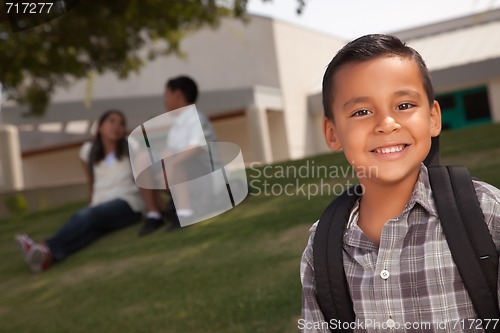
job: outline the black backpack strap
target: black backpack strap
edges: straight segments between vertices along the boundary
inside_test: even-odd
[[[429,152],[427,156],[424,161],[424,163],[427,167],[432,166],[439,166],[440,164],[440,157],[439,136],[435,136],[437,137],[432,137],[431,142],[431,147]]]
[[[325,210],[322,215],[317,226],[313,244],[313,256],[317,296],[317,300],[325,320],[329,323],[333,320],[338,320],[339,323],[351,322],[355,322],[355,314],[353,309],[353,305],[344,271],[343,260],[343,237],[349,216],[354,204],[358,197],[355,193],[361,193],[361,189],[358,184],[356,187],[351,188],[333,201]],[[330,331],[334,332],[352,332],[352,329],[339,329]]]
[[[428,168],[433,194],[445,236],[453,258],[476,311],[480,319],[500,319],[497,295],[498,253],[484,218],[470,175],[465,167],[456,167],[434,166]],[[495,325],[495,321],[490,322],[486,321],[482,324],[486,332],[500,332],[500,325]]]

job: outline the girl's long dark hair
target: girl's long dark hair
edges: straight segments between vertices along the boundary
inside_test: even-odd
[[[104,146],[102,142],[101,134],[99,133],[99,129],[103,123],[110,115],[115,114],[119,115],[123,120],[126,127],[126,120],[125,116],[121,111],[112,109],[103,113],[98,120],[97,127],[97,132],[93,141],[89,155],[88,163],[91,176],[93,181],[93,166],[105,158]],[[124,156],[129,156],[128,144],[125,135],[117,144],[115,151],[116,158],[119,160]]]

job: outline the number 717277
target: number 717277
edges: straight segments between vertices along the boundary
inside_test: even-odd
[[[49,14],[53,5],[53,2],[22,2],[20,3],[6,2],[7,10],[7,14],[38,14],[45,13]]]

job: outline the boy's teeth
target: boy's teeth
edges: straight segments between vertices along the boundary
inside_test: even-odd
[[[388,147],[375,149],[375,152],[384,154],[388,153],[392,153],[402,151],[400,150],[404,149],[405,145],[400,145],[398,146]]]

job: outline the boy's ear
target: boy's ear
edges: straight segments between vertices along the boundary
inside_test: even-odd
[[[431,136],[434,137],[438,136],[441,132],[442,125],[441,120],[441,110],[438,102],[435,100],[433,103],[430,114],[430,128]]]
[[[324,116],[323,119],[322,128],[325,140],[326,143],[330,150],[335,151],[337,151],[341,149],[341,144],[337,136],[337,131],[333,122],[333,120],[331,120]]]

